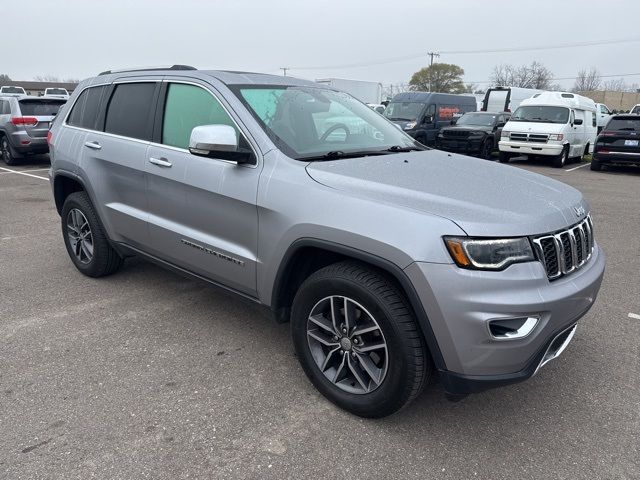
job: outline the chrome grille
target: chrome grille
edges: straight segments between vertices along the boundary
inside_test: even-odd
[[[516,141],[528,142],[541,143],[546,143],[548,140],[548,134],[543,134],[523,133],[512,132],[510,135],[510,139]]]
[[[581,267],[590,259],[594,247],[593,228],[591,219],[588,215],[584,220],[568,229],[553,234],[540,236],[533,239],[537,254],[539,258],[545,267],[548,278],[552,280],[568,274]]]

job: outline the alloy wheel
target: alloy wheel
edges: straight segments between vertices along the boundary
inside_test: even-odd
[[[93,257],[94,246],[93,237],[89,223],[86,217],[79,209],[74,208],[69,211],[67,218],[67,233],[69,244],[74,255],[81,263],[86,264],[90,263]]]
[[[353,299],[342,296],[330,296],[319,301],[312,309],[307,321],[307,340],[313,358],[317,366],[326,378],[341,390],[355,394],[364,394],[372,392],[381,385],[386,375],[389,360],[387,345],[382,330],[373,316],[361,305]]]

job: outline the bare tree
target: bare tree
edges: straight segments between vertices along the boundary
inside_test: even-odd
[[[623,92],[628,90],[626,83],[623,78],[618,78],[616,79],[611,79],[604,82],[602,86],[604,90],[609,91],[614,91]]]
[[[538,89],[545,90],[550,88],[553,77],[553,73],[540,62],[534,61],[529,65],[525,65],[517,67],[512,65],[504,64],[495,67],[489,80],[495,85],[499,85]]]
[[[574,92],[584,92],[595,91],[599,89],[602,83],[602,80],[598,71],[595,67],[591,67],[589,70],[583,69],[578,72],[578,76],[575,81],[573,89]]]
[[[38,82],[60,82],[60,78],[56,76],[52,75],[41,75],[34,77],[34,80]]]

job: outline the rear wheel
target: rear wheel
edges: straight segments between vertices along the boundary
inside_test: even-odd
[[[553,162],[553,166],[556,168],[561,168],[567,163],[569,154],[569,146],[565,144],[562,151],[558,156],[554,158]]]
[[[493,150],[493,142],[491,139],[487,139],[482,145],[480,154],[481,158],[489,160],[491,158]]]
[[[121,267],[123,260],[111,246],[108,241],[101,224],[86,192],[76,192],[69,195],[64,203],[61,216],[63,238],[69,255],[76,268],[85,275],[92,277],[101,277],[115,272]]]
[[[2,156],[3,161],[9,166],[16,165],[19,157],[13,149],[10,144],[6,136],[2,136],[0,143],[0,149]]]
[[[363,264],[351,260],[328,266],[314,273],[302,284],[294,300],[291,319],[294,344],[298,358],[309,379],[324,396],[342,408],[362,417],[382,417],[396,412],[416,397],[421,391],[431,371],[431,365],[424,340],[405,297],[385,275]]]

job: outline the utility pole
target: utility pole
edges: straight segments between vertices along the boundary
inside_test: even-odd
[[[280,67],[280,68],[283,72],[283,76],[287,76],[287,70],[291,69],[288,67]]]
[[[435,52],[428,52],[427,54],[430,58],[430,67],[433,65],[434,61],[434,57],[440,57],[440,54]],[[429,91],[430,93],[432,89],[431,80],[432,73],[430,69],[429,76]]]

